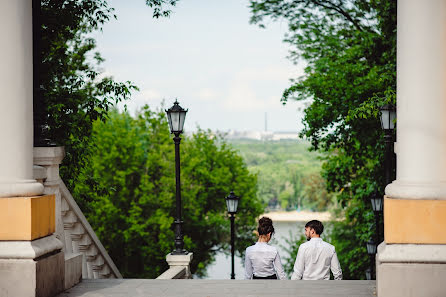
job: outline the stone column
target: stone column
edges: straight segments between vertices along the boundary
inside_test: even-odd
[[[0,35],[3,41],[0,50],[1,65],[0,70],[0,88],[1,92],[0,107],[0,137],[2,144],[0,155],[0,197],[29,196],[41,195],[44,187],[33,179],[33,87],[32,75],[33,71],[32,56],[32,27],[31,0],[19,0],[15,1],[0,1]]]
[[[446,290],[444,279],[446,272],[446,0],[399,0],[398,4],[397,47],[397,141],[395,149],[397,156],[397,179],[386,187],[386,196],[384,202],[384,229],[385,241],[378,247],[377,264],[377,287],[379,296],[442,296]]]
[[[0,5],[0,35],[2,39],[0,50],[0,88],[1,92],[0,105],[0,138],[2,143],[0,154],[0,296],[21,296],[25,297],[46,296],[53,296],[63,290],[64,280],[64,259],[61,242],[53,234],[55,230],[55,195],[42,195],[44,188],[42,184],[33,179],[33,132],[32,31],[32,0],[1,0]]]

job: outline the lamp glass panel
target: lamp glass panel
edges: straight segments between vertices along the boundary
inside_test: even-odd
[[[186,112],[187,111],[183,111],[179,112],[179,122],[178,127],[180,132],[184,131],[183,130],[185,120]]]
[[[368,254],[373,255],[371,254],[376,254],[376,244],[373,242],[367,242],[367,250]]]
[[[383,198],[375,198],[375,201],[376,211],[382,211],[383,209]]]
[[[167,112],[167,116],[170,130],[171,132],[173,131],[172,120],[172,114],[169,112]]]
[[[389,118],[389,127],[390,129],[394,129],[395,127],[396,111],[393,110],[388,113],[390,113]]]
[[[236,199],[227,199],[226,201],[228,212],[229,213],[236,213],[237,211],[238,204],[238,200]]]
[[[390,111],[388,110],[382,110],[381,113],[381,123],[382,127],[384,130],[388,130],[389,129],[389,125],[390,115],[389,116]]]
[[[379,197],[376,197],[371,199],[372,207],[373,211],[377,212],[382,211],[383,207],[383,199]]]
[[[172,133],[176,132],[180,132],[181,130],[178,129],[180,121],[179,118],[179,112],[171,112],[171,123],[172,121],[171,131]]]

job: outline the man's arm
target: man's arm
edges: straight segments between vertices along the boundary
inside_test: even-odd
[[[301,245],[298,250],[298,252],[294,266],[294,270],[291,279],[294,280],[300,280],[302,279],[305,266],[304,259],[304,251]]]
[[[333,274],[335,280],[342,280],[342,272],[339,261],[337,257],[336,251],[334,249],[334,253],[331,260],[331,270]]]

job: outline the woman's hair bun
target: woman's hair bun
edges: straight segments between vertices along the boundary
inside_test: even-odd
[[[258,231],[259,235],[266,235],[269,233],[274,233],[274,228],[271,219],[267,217],[263,217],[259,219],[258,224]]]

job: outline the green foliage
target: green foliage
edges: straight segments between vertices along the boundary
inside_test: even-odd
[[[368,257],[365,250],[365,244],[374,229],[369,198],[372,193],[384,194],[384,174],[383,161],[384,143],[378,117],[378,107],[384,103],[395,103],[396,79],[396,1],[366,0],[339,1],[335,0],[319,1],[308,0],[296,1],[252,0],[250,5],[252,12],[251,22],[263,25],[269,19],[277,20],[285,19],[290,27],[284,41],[291,45],[290,59],[295,62],[306,61],[305,75],[292,81],[292,85],[283,92],[282,100],[285,104],[290,99],[307,100],[311,103],[305,111],[304,128],[301,135],[310,141],[313,149],[327,152],[322,173],[329,191],[335,194],[341,208],[339,215],[346,218],[343,222],[334,225],[333,240],[338,246],[338,253],[346,278],[364,278],[364,272],[368,265]]]
[[[164,257],[173,250],[174,236],[172,225],[175,215],[175,167],[174,144],[168,129],[167,121],[163,112],[153,112],[145,107],[135,119],[126,113],[110,112],[109,119],[106,123],[100,121],[94,122],[92,156],[89,166],[83,168],[80,183],[76,184],[75,195],[83,198],[90,205],[84,212],[102,242],[122,273],[126,277],[155,278],[168,268]],[[194,252],[194,258],[191,266],[192,272],[203,275],[206,265],[212,262],[218,250],[228,250],[230,227],[226,211],[225,197],[233,189],[241,198],[236,219],[237,237],[236,249],[240,255],[255,239],[252,232],[255,228],[257,217],[264,211],[256,196],[256,176],[249,173],[241,157],[219,136],[200,130],[195,134],[182,140],[181,149],[181,174],[185,248]]]
[[[41,0],[40,15],[34,15],[40,19],[40,28],[34,28],[38,33],[35,57],[36,76],[34,107],[43,126],[47,127],[46,136],[58,145],[65,146],[66,156],[60,170],[62,177],[71,190],[74,186],[81,167],[87,166],[89,138],[92,132],[92,123],[98,119],[105,122],[108,110],[117,103],[129,99],[132,91],[138,88],[130,82],[116,82],[110,77],[102,77],[99,68],[103,60],[98,52],[94,52],[96,45],[95,39],[90,38],[90,33],[96,30],[101,30],[102,25],[112,18],[116,18],[112,9],[105,0]],[[176,0],[146,0],[146,4],[154,9],[152,17],[168,16],[171,11],[165,9],[165,5],[175,5]],[[33,5],[38,5],[39,1],[34,1]],[[79,201],[83,206],[85,201]]]
[[[329,209],[332,204],[332,197],[327,193],[324,180],[320,178],[321,162],[321,154],[308,151],[309,143],[302,141],[278,141],[236,140],[231,140],[231,144],[240,152],[247,164],[250,171],[258,175],[258,195],[262,202],[272,208],[279,207],[283,209],[309,209],[319,211],[323,211]]]

